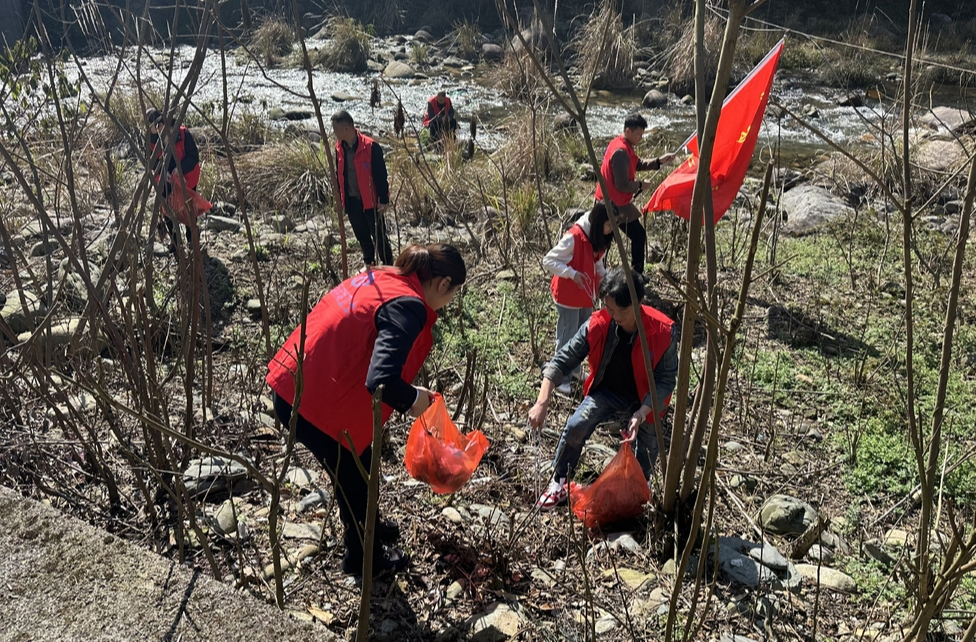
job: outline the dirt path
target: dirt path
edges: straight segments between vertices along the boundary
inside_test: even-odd
[[[245,594],[63,514],[50,507],[22,497],[5,488],[0,488],[0,641],[83,640],[221,640],[335,641],[336,637],[324,627],[298,622]]]

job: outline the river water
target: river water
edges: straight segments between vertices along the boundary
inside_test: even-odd
[[[481,124],[478,139],[480,146],[492,151],[504,142],[504,120],[519,106],[490,85],[491,67],[479,66],[462,70],[435,69],[428,79],[392,80],[389,87],[381,83],[383,104],[373,111],[367,103],[376,73],[358,75],[320,71],[313,72],[315,91],[327,116],[341,105],[330,98],[335,94],[352,95],[358,99],[341,103],[365,129],[374,132],[391,130],[397,96],[417,128],[429,97],[439,88],[449,92],[463,128],[472,114],[477,115]],[[772,93],[796,114],[809,104],[820,114],[812,122],[838,144],[851,145],[869,139],[871,128],[893,104],[889,102],[868,100],[862,108],[842,107],[837,104],[842,91],[826,88],[800,76],[791,76],[779,70]],[[302,69],[278,68],[264,70],[244,57],[227,54],[228,92],[238,97],[237,107],[265,115],[272,107],[310,110],[306,74]],[[757,148],[780,148],[785,162],[815,155],[827,145],[786,117],[781,121],[767,114]],[[597,92],[587,112],[587,123],[593,137],[607,139],[620,133],[625,115],[641,108],[642,94],[612,94]],[[675,149],[694,131],[695,106],[681,104],[672,96],[672,104],[665,108],[642,111],[649,123],[649,132],[657,132]],[[221,60],[218,51],[208,51],[193,100],[198,105],[222,100]],[[106,88],[119,62],[115,56],[85,58],[82,66],[98,91]],[[957,87],[933,95],[933,105],[962,106],[969,102],[969,95]],[[180,82],[196,51],[190,47],[177,47],[173,58],[174,80]],[[163,76],[145,63],[142,74],[149,85],[162,92]],[[123,85],[135,83],[135,57],[125,58]],[[169,49],[151,49],[147,52],[160,65],[167,65]],[[323,47],[327,42],[309,38],[308,49]],[[887,91],[896,92],[898,87],[890,86]],[[69,69],[69,75],[77,75],[77,70]],[[560,108],[553,106],[553,115]]]

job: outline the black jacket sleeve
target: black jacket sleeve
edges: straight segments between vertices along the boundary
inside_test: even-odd
[[[181,172],[185,175],[191,172],[199,163],[199,155],[197,146],[193,137],[189,129],[183,131],[184,145],[184,156],[180,163]]]
[[[381,144],[375,143],[372,146],[372,175],[376,193],[379,203],[384,205],[389,203],[389,188],[388,175]]]
[[[418,297],[399,297],[382,305],[376,315],[377,334],[367,375],[366,386],[371,395],[380,385],[384,385],[383,402],[400,412],[407,412],[415,402],[417,393],[411,382],[402,380],[402,370],[414,343],[426,324],[426,307]]]

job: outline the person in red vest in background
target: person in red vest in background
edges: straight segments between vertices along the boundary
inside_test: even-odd
[[[637,156],[636,147],[642,139],[648,124],[640,113],[632,113],[624,119],[624,133],[610,142],[606,151],[601,168],[601,173],[607,186],[611,202],[619,209],[625,233],[631,241],[632,267],[634,272],[643,273],[645,268],[646,232],[640,220],[642,212],[633,202],[635,196],[644,190],[653,187],[649,182],[635,180],[637,171],[657,170],[675,160],[675,155],[670,153],[648,161],[642,160]],[[598,181],[596,189],[596,201],[602,201],[605,197]]]
[[[445,135],[453,137],[458,127],[452,102],[445,91],[441,90],[434,96],[429,99],[423,121],[423,127],[429,131],[432,142],[437,142]]]
[[[298,402],[296,436],[313,454],[331,477],[344,529],[345,552],[341,568],[346,574],[362,574],[369,485],[353,457],[358,457],[366,472],[370,471],[373,430],[372,394],[383,384],[383,422],[389,418],[394,410],[418,417],[430,406],[432,391],[411,385],[433,346],[432,329],[440,309],[448,305],[466,278],[466,267],[460,252],[450,244],[410,245],[399,256],[394,267],[369,270],[347,280],[325,295],[306,317],[302,370],[303,392]],[[297,327],[268,365],[267,381],[273,391],[275,412],[283,424],[288,426],[294,411],[301,327]],[[407,557],[392,546],[399,537],[399,525],[377,518],[374,572],[404,570]]]
[[[612,229],[604,202],[597,202],[592,209],[577,220],[543,259],[543,268],[553,275],[551,282],[551,292],[557,307],[556,353],[571,339],[590,317],[593,311],[594,302],[598,295],[600,283],[606,273],[602,258],[612,239]],[[568,378],[555,390],[568,395],[571,391],[571,382]],[[572,378],[578,378],[581,371],[578,367],[572,371]]]
[[[337,175],[341,201],[361,248],[365,266],[375,265],[378,251],[380,261],[386,265],[391,265],[394,259],[383,215],[389,206],[389,187],[387,170],[381,145],[358,130],[351,115],[346,110],[340,110],[331,117],[332,128],[337,139],[335,148]]]
[[[201,173],[198,148],[190,131],[186,126],[175,127],[175,119],[154,108],[148,108],[145,115],[150,135],[150,158],[155,159],[154,173],[162,196],[167,199],[175,189],[182,189],[183,183],[189,192],[195,192]],[[167,214],[163,219],[171,238],[170,250],[174,252],[178,238],[176,223]],[[186,226],[186,236],[188,243],[192,245],[192,229],[183,207],[176,212],[180,223]],[[172,149],[165,171],[162,165],[164,156],[169,152],[167,148],[172,143]],[[209,210],[209,203],[204,200],[200,200],[205,206]],[[196,211],[197,216],[202,215],[205,211]]]
[[[536,502],[545,511],[566,502],[569,481],[576,468],[584,445],[599,423],[630,417],[623,437],[628,441],[636,441],[636,457],[647,479],[651,476],[659,452],[653,424],[645,421],[653,410],[664,416],[676,383],[678,367],[676,327],[666,315],[647,305],[641,305],[641,320],[647,336],[657,398],[659,406],[654,409],[647,379],[642,348],[637,329],[637,320],[623,269],[619,266],[609,272],[601,283],[600,291],[605,307],[592,315],[589,321],[546,365],[537,401],[529,412],[528,419],[531,426],[539,430],[544,424],[552,391],[586,358],[590,372],[584,386],[584,398],[564,427],[553,464],[554,472],[550,485]],[[642,300],[644,295],[644,276],[635,272],[634,277],[637,297]]]

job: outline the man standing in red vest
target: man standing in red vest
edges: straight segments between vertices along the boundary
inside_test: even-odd
[[[423,127],[429,130],[432,142],[436,142],[446,135],[453,137],[458,126],[455,116],[455,112],[450,99],[442,89],[434,96],[429,99],[423,121]]]
[[[393,255],[383,216],[389,205],[389,187],[387,170],[381,146],[356,128],[352,117],[346,110],[340,110],[331,117],[332,128],[337,139],[335,150],[339,195],[362,251],[365,265],[376,265],[376,252],[384,265],[393,265]]]
[[[645,420],[655,410],[663,417],[678,378],[677,335],[673,322],[666,315],[647,305],[641,305],[641,320],[647,336],[655,388],[659,407],[654,410],[644,363],[644,354],[637,330],[637,320],[623,269],[618,267],[609,272],[601,283],[599,292],[605,307],[592,315],[589,321],[545,366],[544,377],[536,404],[530,410],[528,418],[531,426],[540,430],[546,418],[551,393],[585,358],[589,365],[589,375],[584,384],[584,399],[568,421],[562,433],[553,463],[554,473],[549,487],[536,502],[542,510],[549,510],[565,502],[568,495],[568,481],[576,469],[584,444],[601,422],[630,418],[624,439],[636,442],[636,456],[646,479],[650,478],[659,453],[652,417],[650,424]],[[635,273],[634,280],[637,297],[644,299],[644,276]]]
[[[645,190],[654,186],[648,182],[635,180],[637,171],[657,170],[675,160],[675,155],[670,153],[649,161],[641,160],[635,150],[642,139],[648,124],[641,114],[635,112],[627,116],[624,122],[624,133],[610,142],[602,162],[601,173],[608,189],[610,200],[619,210],[626,235],[631,241],[632,265],[634,272],[643,273],[646,249],[646,232],[640,220],[641,211],[633,202],[635,196]],[[595,197],[597,201],[603,201],[604,194],[598,181]]]

